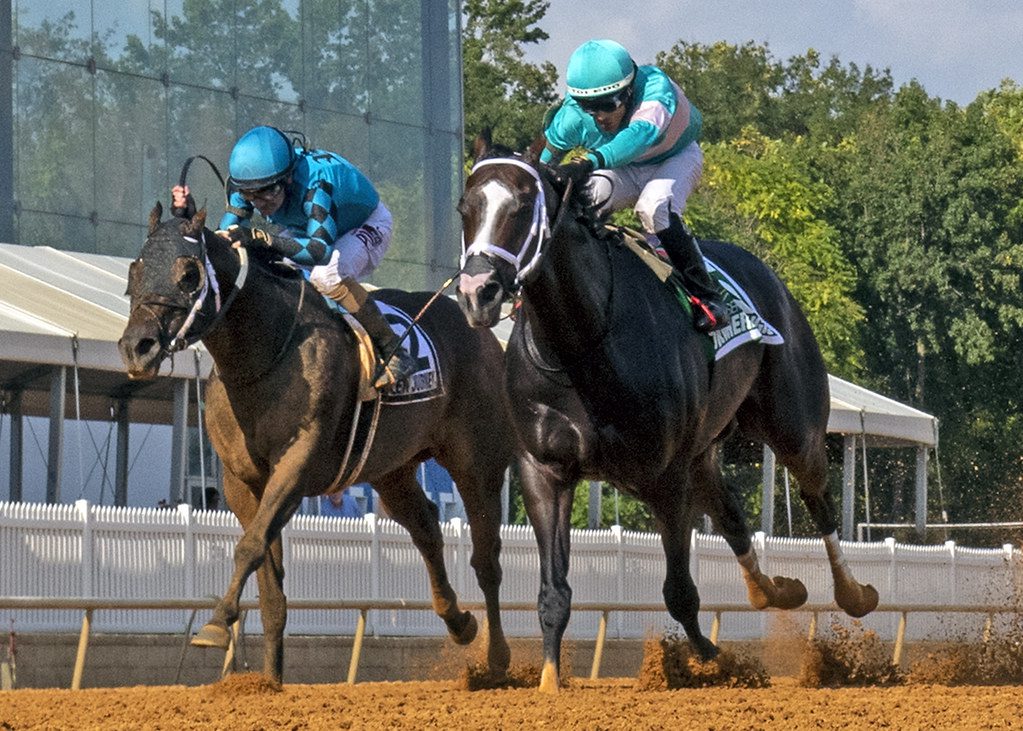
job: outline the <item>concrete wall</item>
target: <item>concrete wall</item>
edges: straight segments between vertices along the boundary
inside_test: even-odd
[[[81,687],[119,687],[139,685],[206,684],[218,681],[225,656],[223,651],[185,646],[182,635],[112,635],[96,634],[91,637]],[[483,659],[478,641],[467,648],[457,647],[449,640],[438,638],[365,638],[357,678],[357,682],[444,679],[456,679],[469,664]],[[17,688],[70,687],[79,636],[70,634],[18,634],[17,639]],[[352,649],[352,637],[315,637],[293,636],[285,638],[285,683],[305,684],[345,682]],[[636,676],[642,660],[642,641],[616,640],[605,643],[601,676]],[[589,676],[594,642],[565,642],[564,659],[575,675]],[[236,671],[262,669],[262,636],[249,636],[236,656]],[[539,639],[511,639],[513,665],[541,665],[541,644]]]

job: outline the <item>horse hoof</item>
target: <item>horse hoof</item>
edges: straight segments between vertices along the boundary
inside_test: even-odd
[[[548,660],[544,662],[542,670],[540,683],[538,689],[541,693],[556,694],[559,692],[559,681],[557,668],[552,661]]]
[[[699,637],[696,641],[690,640],[692,646],[701,662],[707,662],[715,659],[718,655],[720,651],[710,640],[704,637]]]
[[[860,618],[872,612],[877,606],[879,602],[879,595],[876,589],[871,585],[858,585],[857,583],[855,592],[849,592],[843,597],[841,602],[838,601],[836,596],[836,603],[850,616],[854,618]]]
[[[459,630],[449,624],[449,633],[455,643],[459,645],[468,645],[476,638],[478,631],[478,624],[476,618],[469,612],[467,611],[462,613],[461,618],[464,622]]]
[[[509,645],[505,644],[499,648],[491,647],[488,652],[488,668],[491,674],[498,676],[506,676],[510,667],[511,655]]]
[[[800,607],[807,601],[808,593],[804,584],[799,580],[780,576],[776,576],[771,580],[776,589],[776,600],[773,604],[774,607],[784,610],[794,609]]]
[[[202,627],[200,631],[191,639],[191,645],[201,647],[215,647],[223,649],[227,649],[230,641],[230,635],[227,629],[215,624],[209,623]]]

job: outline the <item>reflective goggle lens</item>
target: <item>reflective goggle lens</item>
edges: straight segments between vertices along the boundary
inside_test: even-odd
[[[600,97],[588,98],[576,98],[576,101],[583,110],[588,113],[593,114],[600,112],[607,113],[613,112],[623,105],[625,101],[625,92],[619,92],[615,94]]]

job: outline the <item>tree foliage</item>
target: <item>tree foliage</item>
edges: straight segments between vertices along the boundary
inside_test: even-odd
[[[549,5],[548,0],[467,0],[464,4],[465,23],[463,33],[464,121],[467,151],[478,133],[485,128],[493,130],[495,139],[516,149],[523,149],[542,132],[542,120],[546,109],[558,98],[555,88],[557,69],[550,61],[537,65],[525,62],[523,46],[548,39],[547,34],[536,25],[543,17]]]

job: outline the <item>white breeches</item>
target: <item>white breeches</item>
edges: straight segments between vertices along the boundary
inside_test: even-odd
[[[599,204],[598,212],[602,215],[633,206],[646,233],[655,233],[669,227],[669,210],[681,215],[685,208],[687,200],[702,176],[703,164],[703,153],[697,142],[692,142],[677,154],[657,164],[632,164],[613,169],[601,169],[592,174],[589,180],[589,190],[593,200]]]

